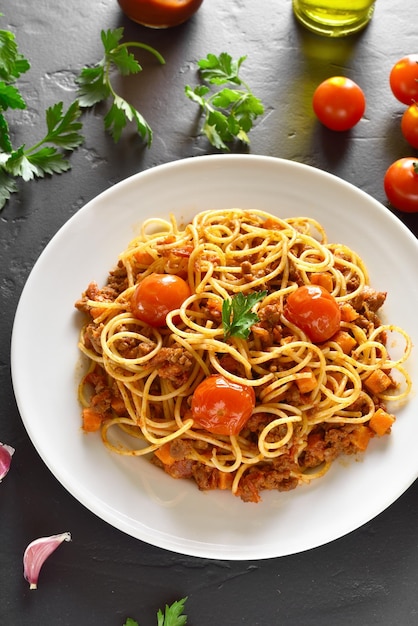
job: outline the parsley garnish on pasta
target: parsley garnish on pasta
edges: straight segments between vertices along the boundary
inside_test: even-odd
[[[224,301],[222,307],[222,321],[226,338],[233,336],[244,339],[248,338],[250,332],[250,328],[255,322],[259,321],[257,314],[252,311],[253,307],[267,295],[267,290],[259,293],[255,292],[247,295],[240,293],[237,294],[230,299]]]

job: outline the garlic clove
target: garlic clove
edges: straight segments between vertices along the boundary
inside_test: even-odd
[[[71,541],[71,535],[68,531],[60,534],[40,538],[35,540],[28,545],[24,553],[23,561],[24,569],[24,576],[30,585],[30,589],[36,589],[41,568],[45,561],[56,549],[63,541]]]
[[[10,468],[12,456],[16,449],[6,444],[0,443],[0,483],[7,474]]]

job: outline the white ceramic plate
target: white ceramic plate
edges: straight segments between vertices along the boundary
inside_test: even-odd
[[[80,318],[73,305],[90,281],[103,282],[118,256],[137,231],[142,221],[149,216],[167,217],[171,211],[183,220],[204,209],[237,207],[262,209],[281,216],[313,216],[326,227],[330,240],[342,242],[356,250],[367,262],[373,286],[389,293],[385,307],[386,318],[407,330],[418,347],[416,313],[418,309],[417,240],[386,208],[353,186],[321,171],[294,162],[259,156],[222,155],[191,158],[154,168],[121,182],[92,200],[61,228],[40,256],[24,288],[15,319],[12,343],[12,373],[16,397],[25,427],[44,462],[71,494],[102,519],[139,540],[180,553],[216,559],[247,560],[283,556],[313,548],[345,535],[373,518],[397,499],[417,477],[418,403],[414,392],[408,403],[397,411],[398,419],[390,437],[373,440],[363,460],[336,462],[326,477],[288,493],[264,493],[260,504],[247,504],[227,492],[200,492],[191,482],[172,479],[143,459],[126,458],[108,452],[97,435],[84,435],[80,429],[80,411],[76,395],[80,359],[77,347]],[[408,366],[417,389],[418,376],[415,356]]]

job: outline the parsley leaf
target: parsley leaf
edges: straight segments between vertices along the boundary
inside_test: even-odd
[[[64,151],[71,151],[78,147],[83,141],[83,137],[79,132],[82,126],[78,119],[81,113],[77,100],[70,105],[67,111],[63,113],[63,102],[58,103],[46,110],[46,118],[47,133],[44,138],[28,149],[23,145],[7,154],[1,153],[0,166],[6,174],[16,177],[21,177],[25,182],[37,177],[42,177],[46,174],[61,173],[68,170],[70,166],[63,153],[58,151],[53,145]],[[0,204],[0,208],[4,205]]]
[[[178,601],[176,601],[170,606],[166,605],[164,615],[160,609],[157,614],[158,626],[184,626],[187,622],[187,616],[183,614],[184,605],[188,597],[186,597]]]
[[[201,73],[203,79],[213,84],[224,84],[228,82],[234,83],[240,85],[242,81],[238,76],[239,71],[242,64],[246,59],[246,56],[241,57],[235,62],[230,55],[224,52],[218,57],[214,54],[209,53],[205,59],[201,59],[198,63]]]
[[[14,82],[19,76],[27,71],[30,67],[29,62],[19,53],[14,34],[10,31],[0,30],[0,80],[1,80],[7,83]]]
[[[267,291],[250,293],[246,297],[241,293],[236,294],[231,300],[224,300],[222,308],[222,322],[224,330],[224,335],[226,339],[232,336],[243,339],[247,339],[249,335],[251,326],[259,320],[258,315],[250,310],[267,295]]]
[[[12,193],[16,193],[18,191],[17,186],[15,180],[8,176],[4,170],[0,166],[0,210],[4,206],[9,199]]]
[[[204,115],[204,119],[201,131],[205,134],[212,145],[220,150],[229,150],[227,144],[237,139],[249,145],[248,133],[251,129],[256,118],[264,113],[264,107],[262,103],[252,92],[249,87],[239,76],[240,67],[247,57],[241,57],[236,61],[228,54],[224,52],[217,56],[209,53],[206,58],[198,61],[198,65],[202,79],[211,85],[221,86],[228,85],[210,95],[210,88],[206,85],[198,85],[193,89],[187,84],[185,88],[185,95],[200,106]],[[232,88],[236,86],[242,87],[240,89]]]
[[[22,74],[30,69],[30,64],[19,52],[14,34],[9,31],[0,30],[0,210],[18,189],[15,178],[19,177],[26,181],[43,177],[47,174],[60,173],[69,169],[70,165],[65,156],[65,152],[71,151],[81,145],[83,138],[80,133],[82,126],[79,120],[81,112],[77,101],[71,104],[64,113],[62,101],[47,109],[45,115],[47,131],[44,138],[28,149],[24,144],[14,149],[11,141],[8,123],[4,113],[10,109],[26,109],[26,103],[19,90],[14,83]]]
[[[63,113],[63,103],[60,102],[47,109],[46,113],[47,133],[46,137],[39,143],[51,143],[66,150],[73,150],[82,144],[83,138],[79,132],[83,126],[78,120],[81,114],[78,101],[74,101],[65,113]]]
[[[137,130],[150,148],[153,138],[152,129],[141,114],[130,104],[115,92],[110,77],[112,69],[117,69],[124,76],[138,73],[143,69],[128,48],[136,47],[144,49],[153,54],[161,64],[165,63],[164,58],[151,46],[138,42],[129,42],[121,43],[124,30],[121,26],[113,30],[101,31],[101,38],[105,54],[101,61],[93,67],[84,67],[77,78],[78,88],[78,98],[81,107],[90,107],[109,98],[113,100],[104,120],[105,129],[110,133],[115,143],[119,140],[122,132],[127,123],[132,121],[136,123]]]
[[[12,145],[10,140],[9,129],[7,121],[2,113],[0,113],[0,151],[5,152],[10,152],[12,149]]]
[[[164,614],[160,609],[157,613],[157,626],[185,626],[187,623],[187,616],[183,614],[184,607],[187,597],[186,597],[178,601],[176,601],[170,606],[166,605]],[[127,618],[124,626],[139,626],[138,622],[131,618]]]
[[[0,109],[5,111],[9,108],[14,109],[26,109],[26,103],[19,91],[15,86],[9,85],[4,82],[0,82]]]

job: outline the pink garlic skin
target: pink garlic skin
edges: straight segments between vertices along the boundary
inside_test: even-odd
[[[15,450],[14,448],[6,444],[0,443],[0,483],[7,474],[10,468],[12,455],[14,454]]]
[[[45,561],[56,549],[63,541],[71,541],[71,535],[68,531],[64,533],[40,538],[35,540],[28,545],[25,551],[23,559],[24,571],[24,576],[30,585],[30,589],[36,589],[37,587],[40,570]]]

